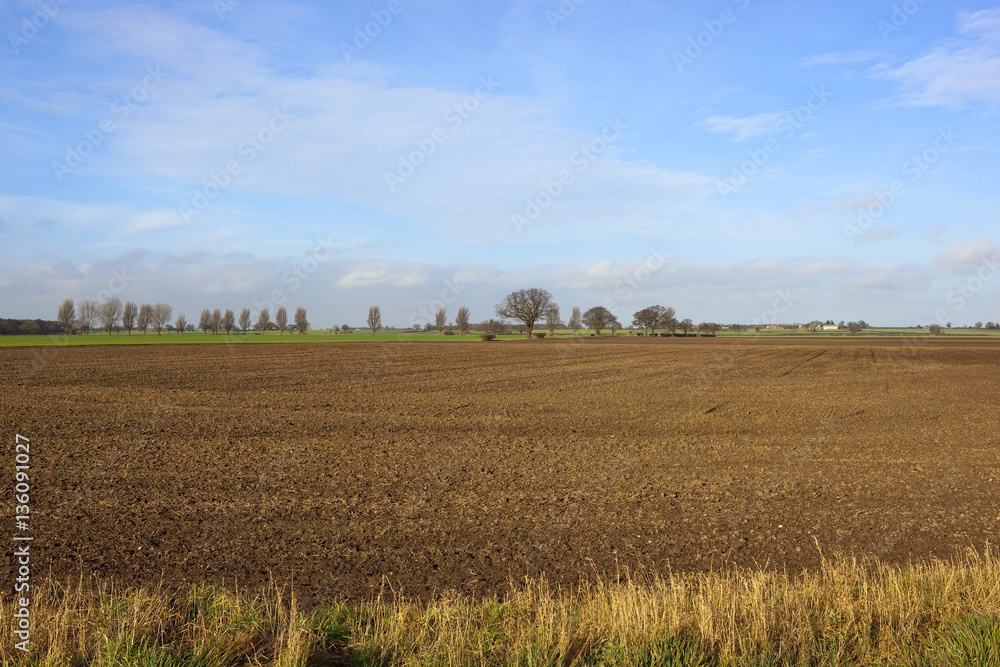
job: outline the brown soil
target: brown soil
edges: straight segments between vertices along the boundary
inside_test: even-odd
[[[495,593],[528,574],[571,585],[586,576],[639,567],[655,572],[761,565],[798,570],[837,552],[877,556],[895,563],[995,541],[1000,523],[1000,345],[974,342],[921,344],[907,349],[902,341],[651,340],[621,341],[93,347],[53,350],[0,349],[0,425],[8,441],[2,463],[12,472],[14,433],[32,439],[34,571],[61,578],[92,573],[130,585],[211,580],[250,586],[294,580],[300,599],[366,598],[386,583],[423,598],[451,589],[478,595]]]

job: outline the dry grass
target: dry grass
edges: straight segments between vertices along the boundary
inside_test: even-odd
[[[527,582],[502,599],[471,600],[453,595],[425,605],[393,593],[361,604],[334,603],[308,613],[295,608],[295,600],[274,587],[267,593],[249,595],[198,585],[173,596],[165,590],[121,590],[80,581],[71,586],[48,585],[33,598],[33,650],[27,658],[3,642],[3,662],[39,665],[304,665],[308,664],[437,665],[802,665],[1000,665],[1000,559],[994,548],[947,561],[933,560],[902,568],[844,558],[826,562],[819,571],[791,575],[762,571],[655,577],[623,577],[621,581],[585,585],[574,591],[560,591],[541,581]],[[9,613],[2,621],[4,637],[13,636]]]

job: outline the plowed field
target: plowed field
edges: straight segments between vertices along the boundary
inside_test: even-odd
[[[611,340],[447,343],[88,347],[60,350],[0,349],[0,425],[10,445],[4,448],[4,470],[12,471],[15,432],[32,439],[33,572],[58,578],[93,573],[128,584],[209,580],[251,586],[294,579],[300,599],[367,598],[385,582],[424,598],[449,589],[480,595],[498,592],[527,574],[565,583],[627,567],[659,572],[757,564],[794,570],[819,564],[820,552],[874,555],[897,563],[930,555],[946,556],[1000,537],[1000,347],[986,343],[936,342],[904,350],[900,341]]]

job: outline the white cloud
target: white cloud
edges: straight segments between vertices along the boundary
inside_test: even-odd
[[[957,30],[960,36],[937,45],[928,53],[897,68],[878,70],[877,75],[899,82],[899,97],[896,103],[908,106],[940,106],[955,109],[981,104],[992,107],[1000,102],[1000,8],[961,15]]]
[[[512,214],[523,212],[526,198],[534,198],[564,170],[572,171],[575,183],[565,188],[532,231],[588,227],[597,230],[605,228],[608,215],[615,215],[617,232],[644,227],[705,200],[714,181],[698,174],[663,169],[654,164],[629,161],[618,137],[582,170],[578,151],[602,133],[603,123],[588,129],[571,129],[558,124],[552,111],[533,100],[507,92],[503,79],[483,71],[482,78],[498,84],[487,100],[474,99],[477,90],[486,95],[477,76],[462,91],[396,84],[390,73],[367,65],[326,64],[298,77],[287,77],[272,66],[266,54],[225,34],[148,11],[129,10],[73,13],[72,26],[87,31],[87,46],[103,57],[161,63],[170,74],[144,107],[121,125],[109,139],[107,171],[123,174],[141,173],[175,182],[176,204],[191,203],[193,188],[203,188],[232,161],[240,169],[223,191],[303,197],[328,197],[365,206],[462,239],[496,239],[513,235]],[[260,150],[249,150],[247,139],[266,131],[276,109],[287,110],[292,122]],[[412,175],[389,187],[386,176],[412,155],[421,163]],[[450,110],[465,102],[476,109],[461,116]],[[139,224],[155,226],[163,221],[151,220]],[[445,140],[433,142],[434,131]]]
[[[955,273],[961,273],[969,271],[978,267],[984,258],[996,256],[1000,249],[995,242],[987,239],[977,239],[972,241],[955,243],[939,253],[934,264]]]
[[[850,64],[873,61],[880,58],[883,55],[875,51],[858,50],[849,52],[830,53],[808,57],[804,59],[800,63],[802,67],[823,66],[827,66],[843,64]]]
[[[785,113],[763,113],[743,118],[738,118],[726,116],[713,116],[696,124],[711,132],[723,134],[735,134],[733,141],[742,141],[752,137],[771,134],[784,117]]]

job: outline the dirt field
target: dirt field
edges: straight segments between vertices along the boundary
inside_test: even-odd
[[[294,579],[302,599],[367,597],[386,580],[411,595],[428,596],[449,589],[480,595],[504,590],[508,580],[542,574],[559,583],[636,565],[658,572],[759,564],[796,569],[818,564],[819,552],[869,554],[900,562],[932,554],[946,556],[1000,535],[1000,345],[942,341],[903,351],[901,341],[647,340],[624,341],[464,343],[184,346],[0,350],[0,425],[7,441],[2,462],[12,472],[14,433],[32,438],[34,572],[62,578],[91,572],[129,584],[210,580],[251,585]],[[13,578],[6,558],[3,582]]]

